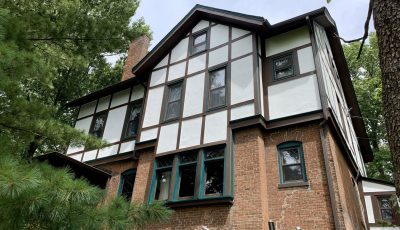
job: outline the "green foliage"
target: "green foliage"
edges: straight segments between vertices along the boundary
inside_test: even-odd
[[[104,190],[91,186],[85,181],[81,179],[74,179],[74,176],[66,169],[55,169],[45,163],[40,163],[36,162],[30,163],[24,162],[10,156],[3,156],[0,160],[0,206],[2,211],[0,213],[0,229],[122,229],[136,229],[152,222],[160,222],[164,221],[171,215],[171,211],[158,203],[150,205],[137,204],[135,203],[129,204],[123,197],[116,197],[108,202],[104,202],[105,198]]]
[[[104,191],[96,187],[90,186],[86,181],[74,179],[72,174],[67,170],[54,169],[46,164],[32,161],[32,156],[52,151],[64,151],[68,145],[85,145],[90,148],[105,145],[102,141],[70,127],[76,110],[65,108],[66,102],[118,81],[122,72],[122,58],[114,67],[106,62],[106,55],[115,54],[124,55],[131,40],[143,34],[150,36],[149,27],[141,20],[132,22],[130,19],[134,14],[139,4],[139,0],[104,0],[100,1],[80,0],[51,0],[47,1],[29,0],[2,0],[0,4],[0,164],[0,229],[135,229],[151,221],[162,221],[170,215],[170,211],[160,204],[150,205],[130,204],[121,198],[116,198],[106,203]]]
[[[372,33],[369,37],[369,44],[365,44],[363,50],[362,54],[358,60],[357,57],[360,45],[360,42],[355,42],[348,45],[343,45],[344,51],[347,61],[360,108],[374,154],[374,161],[366,165],[368,177],[389,181],[393,181],[393,167],[391,161],[391,157],[389,149],[387,145],[387,139],[383,115],[381,72],[379,65],[378,47],[376,34]]]

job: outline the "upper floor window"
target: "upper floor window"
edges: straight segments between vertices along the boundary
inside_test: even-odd
[[[89,132],[89,134],[91,134],[97,137],[98,138],[102,138],[104,131],[106,123],[107,117],[107,112],[101,112],[103,113],[98,113],[94,115],[91,126]]]
[[[181,82],[168,86],[168,93],[166,103],[165,115],[165,119],[163,120],[170,120],[178,118],[180,115],[182,100],[181,102],[182,90],[182,82]]]
[[[296,182],[307,182],[303,152],[302,146],[301,142],[292,141],[290,142],[286,142],[278,145],[278,155],[279,165],[280,183],[282,184]]]
[[[140,116],[141,114],[141,110],[142,108],[141,103],[133,103],[135,104],[131,104],[128,106],[125,124],[123,136],[124,140],[126,138],[131,138],[136,136],[137,134],[139,123]]]
[[[208,108],[213,108],[222,106],[226,105],[226,67],[214,70],[209,73],[209,93],[208,98],[209,100],[209,104]]]
[[[135,169],[130,169],[121,174],[121,177],[119,190],[119,194],[129,201],[131,200],[133,192],[134,185],[135,181],[136,171]]]
[[[295,71],[293,61],[293,53],[288,53],[290,54],[285,54],[287,55],[277,57],[272,60],[273,68],[273,78],[274,80],[278,80],[294,76],[295,75]]]
[[[207,46],[207,31],[206,31],[199,33],[192,36],[191,53],[191,54],[195,54],[203,51],[206,50]]]
[[[392,221],[392,216],[393,218],[392,212],[392,208],[390,198],[389,196],[384,196],[382,197],[378,197],[379,202],[379,206],[382,220],[384,220],[390,222]]]

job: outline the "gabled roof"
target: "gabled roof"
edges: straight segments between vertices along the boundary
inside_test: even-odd
[[[259,34],[267,37],[294,29],[300,26],[306,25],[308,18],[312,17],[324,26],[335,26],[334,22],[325,7],[309,12],[279,23],[272,25],[265,19],[262,17],[244,14],[205,6],[197,4],[146,56],[137,64],[133,67],[132,72],[141,78],[146,78],[146,73],[160,61],[201,19],[208,20],[215,22],[227,24],[248,30],[256,31]]]

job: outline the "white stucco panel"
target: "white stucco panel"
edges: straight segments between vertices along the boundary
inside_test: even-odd
[[[216,47],[217,46],[228,42],[229,38],[229,27],[224,25],[216,25],[212,27],[211,26],[210,43],[210,48]]]
[[[82,153],[79,154],[69,155],[69,157],[78,161],[81,161],[82,157]]]
[[[231,105],[252,99],[254,99],[254,88],[253,65],[253,56],[251,55],[244,58],[235,61],[231,63]]]
[[[194,33],[203,29],[209,26],[209,22],[204,20],[201,20],[194,28],[193,26],[192,33]]]
[[[118,106],[122,104],[130,102],[129,101],[129,97],[131,88],[130,90],[130,88],[128,89],[114,93],[112,97],[111,106],[111,108],[114,107]]]
[[[76,129],[83,131],[87,134],[89,131],[93,117],[94,116],[92,116],[79,120],[76,121],[75,128]],[[73,153],[84,150],[84,146],[69,146],[69,148],[67,150],[67,154]]]
[[[157,149],[157,153],[160,153],[169,151],[176,150],[178,131],[179,123],[174,123],[172,124],[166,125],[161,127],[158,142]]]
[[[142,99],[144,96],[144,87],[140,85],[137,85],[133,87],[131,96],[130,101],[134,101],[140,99]]]
[[[187,57],[188,49],[188,44],[189,40],[190,39],[186,38],[182,40],[172,49],[171,54],[170,63],[173,63],[182,60]]]
[[[155,88],[149,90],[148,95],[147,101],[146,110],[144,113],[143,127],[147,127],[149,126],[156,125],[159,123],[161,108],[163,98],[164,86],[163,86]]]
[[[155,86],[160,84],[165,83],[167,72],[167,68],[163,68],[152,72],[151,77],[150,83],[150,87]]]
[[[232,28],[232,40],[233,40],[240,37],[245,35],[249,33],[250,33],[250,31],[244,30],[237,28]]]
[[[315,69],[314,58],[312,50],[312,48],[311,46],[298,50],[297,53],[298,57],[300,74],[316,70]]]
[[[120,151],[119,153],[123,153],[131,151],[133,151],[135,146],[135,142],[134,140],[132,141],[128,141],[121,144]]]
[[[198,145],[200,144],[201,132],[202,121],[202,117],[192,119],[183,121],[182,124],[180,137],[180,141],[179,148],[184,148],[193,146]]]
[[[127,107],[125,104],[125,106],[119,107],[115,109],[110,110],[107,118],[106,125],[104,130],[103,139],[111,143],[115,142],[120,140],[124,123]]]
[[[115,144],[117,145],[113,145],[111,146],[105,147],[99,150],[98,157],[96,158],[101,158],[109,156],[115,155],[119,152],[118,151],[119,144]]]
[[[96,150],[88,151],[84,153],[82,161],[83,161],[83,162],[92,160],[96,159],[97,149]]]
[[[316,75],[311,75],[305,77],[273,85],[268,88],[269,110],[269,116],[271,120],[274,119],[285,117],[321,109],[321,105],[317,82]]]
[[[266,57],[270,56],[289,50],[303,45],[308,44],[311,42],[309,34],[307,27],[303,27],[296,29],[267,39],[265,41]]]
[[[158,128],[154,128],[150,129],[142,131],[141,132],[140,140],[141,142],[155,139],[157,138],[158,130]]]
[[[182,62],[177,64],[176,64],[169,67],[168,80],[169,81],[177,79],[184,76],[185,74],[186,62]]]
[[[183,117],[191,116],[197,114],[202,113],[203,109],[204,87],[204,79],[205,75],[206,74],[203,73],[187,78],[186,84],[185,97],[183,112]]]
[[[364,196],[365,200],[366,212],[367,210],[368,223],[375,223],[375,217],[374,215],[372,201],[371,196]]]
[[[245,105],[244,105],[234,108],[231,109],[231,116],[230,120],[235,120],[251,116],[255,115],[254,103],[249,104]]]
[[[168,61],[169,55],[166,55],[155,67],[155,68],[159,68],[167,65],[168,63]]]
[[[211,114],[206,116],[205,121],[204,139],[203,142],[204,144],[213,142],[226,140],[227,136],[227,111],[221,111],[223,112],[219,112]]]
[[[94,113],[97,102],[97,100],[90,102],[85,104],[80,107],[78,118],[79,118],[91,115]]]
[[[231,58],[233,59],[240,56],[250,53],[253,51],[252,40],[252,35],[248,36],[232,43],[232,51]]]
[[[211,67],[228,61],[228,45],[227,45],[220,48],[210,52],[209,55],[209,60],[208,67]]]
[[[188,65],[188,74],[194,73],[205,69],[206,65],[206,54],[203,54],[190,59]]]
[[[100,98],[97,106],[96,112],[100,112],[109,108],[110,100],[111,96],[108,96]]]

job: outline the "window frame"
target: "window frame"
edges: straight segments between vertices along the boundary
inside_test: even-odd
[[[224,65],[217,66],[208,70],[207,81],[207,92],[206,107],[208,111],[226,107],[228,103],[227,101],[228,99],[227,81],[228,77],[227,75],[228,73],[228,67],[226,64],[222,64]],[[221,70],[223,69],[225,70],[224,79],[224,85],[223,87],[219,87],[215,89],[211,89],[211,74],[212,72],[216,72]],[[211,98],[212,100],[211,93],[212,91],[219,90],[223,88],[225,92],[224,104],[211,107]]]
[[[141,99],[128,103],[127,109],[126,113],[123,127],[120,140],[133,140],[137,138],[140,127],[141,120],[143,113],[143,100]],[[138,123],[138,128],[136,134],[131,136],[127,136],[126,133],[128,128],[130,112],[133,106],[139,106],[140,108],[140,113]]]
[[[163,117],[162,121],[164,122],[168,122],[178,120],[182,117],[183,100],[183,96],[184,90],[183,91],[184,85],[184,81],[182,80],[178,80],[166,85],[166,89],[167,89],[164,97],[164,101],[163,106],[164,106]],[[168,105],[171,103],[176,103],[174,102],[179,102],[179,113],[177,117],[169,118],[167,120],[168,109]],[[171,88],[176,85],[180,85],[180,99],[175,101],[169,101],[169,98],[171,94]]]
[[[126,170],[120,174],[120,179],[119,183],[118,190],[117,194],[120,196],[124,197],[122,191],[123,193],[124,180],[124,176],[126,176],[134,174],[135,176],[133,182],[133,188],[134,190],[136,179],[136,169],[132,169],[134,168]],[[131,201],[133,196],[133,191],[132,189],[132,194],[130,198],[125,197],[125,198],[129,200],[127,201]]]
[[[102,139],[102,138],[104,134],[105,128],[107,123],[108,115],[108,110],[104,111],[103,111],[93,114],[93,116],[89,130],[89,132],[88,133],[93,136],[97,137],[97,138]],[[95,136],[93,133],[94,125],[95,127],[95,122],[97,117],[101,117],[99,116],[105,116],[104,123],[105,123],[104,126],[103,131],[102,129],[101,136],[99,137]]]
[[[171,165],[163,166],[159,166],[158,163],[157,158],[154,162],[154,167],[151,185],[149,197],[149,201],[167,201],[170,199],[171,195],[171,188],[173,185],[173,175],[174,171],[173,170],[175,162],[174,164],[174,162],[175,160],[173,156],[166,156],[158,159],[159,160],[164,158],[165,159],[172,158],[172,163]],[[156,199],[155,198],[158,183],[157,182],[157,177],[159,173],[165,172],[166,171],[171,171],[170,177],[169,180],[168,194],[167,199],[164,200]]]
[[[192,34],[191,34],[189,42],[190,42],[190,55],[193,56],[204,52],[208,50],[209,48],[209,38],[208,27],[204,29],[203,29]],[[195,45],[194,43],[196,38],[202,36],[204,33],[206,36],[206,40],[203,42],[199,44]],[[205,43],[205,47],[204,50],[199,50],[201,51],[194,52],[195,48],[199,46],[204,45]]]
[[[168,194],[168,200],[163,200],[170,204],[185,202],[193,202],[203,200],[213,200],[215,199],[220,200],[227,199],[232,200],[231,191],[227,190],[226,169],[227,171],[227,148],[225,144],[202,148],[179,153],[173,155],[173,165],[166,170],[171,170],[171,176]],[[219,194],[206,194],[205,185],[207,177],[206,170],[206,166],[207,162],[215,162],[218,161],[223,161],[223,191]],[[180,168],[194,165],[196,169],[195,176],[194,192],[193,196],[188,196],[180,197],[179,192],[181,179],[180,176]],[[164,168],[157,167],[157,163],[158,159],[156,158],[154,162],[154,167],[150,191],[148,198],[148,203],[159,201],[155,199],[157,180],[157,172],[164,169]],[[207,151],[220,148],[223,149],[223,156],[210,159],[206,159],[205,155]],[[196,160],[189,162],[180,162],[180,155],[191,153],[196,154]],[[230,168],[231,174],[233,169]]]
[[[393,207],[391,205],[391,200],[390,202],[391,196],[385,195],[379,195],[378,197],[377,195],[378,204],[380,219],[387,222],[392,223],[394,218],[394,214],[395,214],[393,211]],[[390,210],[391,214],[391,218],[389,219],[384,219],[382,214],[382,210]],[[381,200],[383,199],[387,199],[389,202],[390,207],[388,208],[382,208]]]
[[[273,81],[278,81],[293,77],[297,75],[296,70],[294,56],[295,56],[294,52],[287,52],[278,55],[272,58],[272,71]],[[276,67],[275,62],[286,57],[289,57],[290,63],[289,65],[288,63],[288,67],[282,68],[277,70]],[[293,69],[293,73],[290,75],[283,77],[279,78],[278,79],[276,74],[277,72],[277,71],[286,69],[291,67]]]
[[[286,187],[287,185],[291,185],[295,186],[297,185],[301,186],[304,185],[308,185],[308,181],[304,156],[303,145],[302,147],[302,142],[296,141],[289,141],[281,143],[277,146],[277,156],[279,172],[279,185],[283,185],[280,187]],[[285,166],[296,165],[301,165],[302,177],[304,177],[300,180],[296,180],[286,181],[284,179],[283,171],[283,167],[286,165],[283,165],[283,160],[281,154],[282,151],[288,149],[294,149],[292,148],[297,148],[300,156],[300,163],[293,164],[287,165]]]

